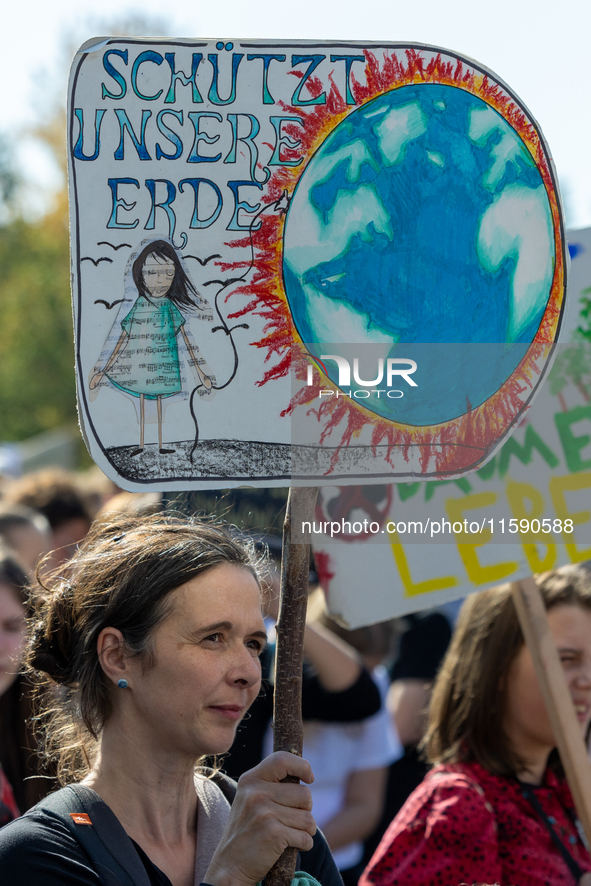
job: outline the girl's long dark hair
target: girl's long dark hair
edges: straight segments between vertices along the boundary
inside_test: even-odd
[[[176,305],[190,311],[201,306],[191,297],[198,295],[194,286],[184,270],[177,253],[173,246],[164,240],[155,240],[145,246],[133,263],[132,276],[139,293],[149,298],[149,293],[143,278],[143,268],[148,257],[153,255],[160,259],[172,261],[175,267],[175,276],[167,297]]]

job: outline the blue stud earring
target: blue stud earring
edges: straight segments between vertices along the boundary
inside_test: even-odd
[[[128,687],[128,681],[122,678],[118,680],[117,684],[118,688],[123,689],[129,688]]]

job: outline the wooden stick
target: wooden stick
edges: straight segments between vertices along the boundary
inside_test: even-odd
[[[563,671],[548,622],[546,611],[541,594],[533,578],[529,577],[513,585],[513,597],[523,633],[531,655],[551,723],[558,750],[579,818],[586,834],[587,840],[591,842],[591,766]]]
[[[303,745],[303,725],[301,711],[303,645],[307,606],[310,545],[308,536],[307,543],[293,543],[292,534],[301,539],[302,521],[312,521],[318,491],[316,487],[290,487],[284,524],[280,604],[276,629],[277,643],[274,700],[274,751],[287,751],[301,756]],[[297,849],[287,848],[265,877],[266,886],[289,886],[295,872]],[[298,782],[297,778],[288,776],[285,781]]]

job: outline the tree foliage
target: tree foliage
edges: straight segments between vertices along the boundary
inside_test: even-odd
[[[67,218],[61,209],[34,225],[19,218],[0,228],[0,384],[0,440],[18,441],[41,432],[76,420],[73,335],[70,296]]]

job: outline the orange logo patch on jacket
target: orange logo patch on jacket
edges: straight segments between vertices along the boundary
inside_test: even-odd
[[[84,813],[69,813],[75,824],[80,825],[92,825],[92,822],[88,814]]]

